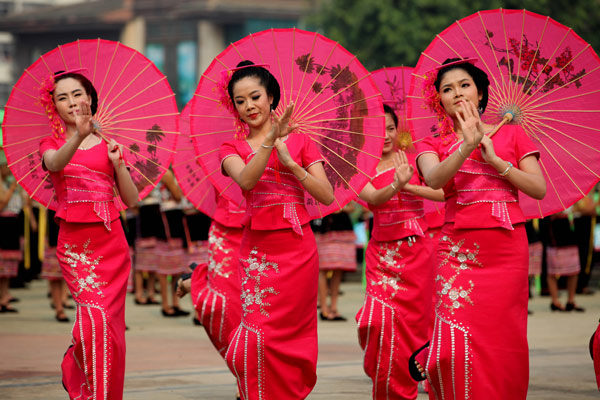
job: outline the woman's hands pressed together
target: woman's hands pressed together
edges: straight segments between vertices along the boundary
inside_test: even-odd
[[[410,180],[414,174],[414,170],[413,166],[409,164],[408,159],[405,152],[399,149],[395,155],[394,154],[393,161],[395,170],[394,177],[394,188],[398,190],[402,189]]]

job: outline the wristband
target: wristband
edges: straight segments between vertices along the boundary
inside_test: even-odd
[[[502,172],[498,174],[502,175],[500,176],[504,176],[508,175],[509,171],[513,168],[513,164],[511,162],[507,162],[508,164],[507,168]]]
[[[309,174],[307,170],[305,170],[305,176],[301,178],[297,179],[301,182],[305,180],[305,178],[306,180]]]

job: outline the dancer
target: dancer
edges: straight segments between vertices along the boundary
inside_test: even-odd
[[[348,320],[339,313],[338,308],[339,291],[343,273],[356,271],[357,266],[355,245],[356,237],[350,215],[354,209],[354,202],[350,202],[341,210],[324,217],[321,222],[321,231],[316,238],[319,257],[319,282],[318,299],[321,310],[320,317],[322,321],[345,321]],[[330,303],[327,302],[330,297]]]
[[[16,313],[18,310],[10,305],[12,297],[9,288],[10,279],[17,277],[19,263],[23,257],[22,241],[23,235],[23,221],[22,217],[23,199],[20,189],[15,179],[7,165],[7,161],[3,151],[0,151],[0,224],[2,228],[0,231],[0,313]]]
[[[233,72],[227,87],[234,115],[250,128],[246,138],[225,143],[221,148],[222,169],[243,189],[247,204],[240,254],[242,321],[232,336],[226,354],[227,363],[237,378],[241,396],[245,399],[302,399],[308,395],[316,382],[317,336],[316,304],[318,271],[318,258],[314,236],[308,222],[310,218],[304,205],[305,189],[320,203],[331,204],[334,199],[332,186],[328,181],[322,164],[323,160],[316,147],[306,135],[296,134],[289,135],[297,126],[289,124],[294,105],[289,105],[280,119],[272,111],[277,107],[280,97],[279,83],[268,70],[249,61],[242,61]]]
[[[414,153],[396,152],[396,143],[398,119],[392,108],[384,104],[386,123],[386,138],[381,159],[375,176],[360,193],[360,198],[367,202],[373,214],[373,229],[366,253],[366,275],[367,285],[364,305],[356,315],[360,344],[365,352],[364,369],[373,382],[373,399],[416,399],[418,383],[411,378],[407,368],[409,358],[414,349],[427,341],[433,286],[432,247],[424,218],[423,197],[443,202],[443,192],[420,185],[419,179],[414,173]]]
[[[489,81],[487,75],[468,60],[449,59],[438,69],[429,72],[424,91],[426,103],[439,118],[442,132],[419,143],[418,166],[429,186],[444,189],[446,200],[445,223],[437,250],[437,260],[435,270],[436,318],[430,346],[415,357],[424,364],[430,385],[430,398],[459,399],[526,399],[529,374],[527,335],[528,269],[528,247],[523,214],[518,203],[518,191],[541,200],[547,189],[537,159],[540,153],[519,125],[505,125],[491,138],[485,135],[495,127],[482,122],[480,116],[487,106]]]
[[[61,266],[57,257],[57,246],[59,230],[59,226],[54,219],[55,212],[51,210],[41,209],[39,214],[46,213],[47,222],[46,226],[47,233],[44,234],[44,238],[46,239],[41,277],[48,280],[49,291],[52,303],[51,306],[55,311],[55,319],[59,322],[70,322],[70,320],[66,315],[64,309],[73,309],[76,307],[68,303],[68,288],[62,273]]]
[[[94,130],[92,118],[98,106],[97,92],[89,80],[77,70],[57,73],[48,77],[41,90],[41,99],[52,122],[52,134],[42,139],[40,145],[43,167],[49,171],[58,202],[56,217],[59,225],[57,256],[70,291],[77,305],[72,344],[65,354],[62,364],[63,384],[70,398],[122,399],[125,367],[125,332],[124,309],[127,280],[130,268],[129,250],[122,227],[114,193],[115,185],[123,202],[128,206],[134,206],[138,199],[138,194],[122,156],[122,146],[112,140],[107,144]]]
[[[569,217],[572,212],[572,206],[569,209],[551,216],[548,226],[549,230],[549,242],[546,248],[547,282],[549,292],[551,299],[550,307],[551,311],[571,311],[582,312],[586,310],[575,303],[575,297],[578,278],[581,269],[577,237],[571,228],[572,223]],[[568,296],[567,302],[564,307],[559,300],[559,292],[558,281],[561,276],[565,276]]]
[[[190,291],[193,304],[198,316],[197,324],[203,326],[209,338],[220,355],[224,358],[228,345],[231,332],[238,327],[241,321],[240,281],[239,268],[239,251],[243,233],[242,221],[245,211],[222,195],[216,197],[217,206],[208,234],[208,263],[204,263],[200,260],[196,260],[194,269],[191,274],[184,274],[178,283],[177,292],[178,296],[183,297]]]

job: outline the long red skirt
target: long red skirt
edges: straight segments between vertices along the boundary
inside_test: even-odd
[[[415,399],[417,395],[417,383],[410,376],[408,369],[408,360],[413,351],[427,342],[433,285],[433,250],[430,237],[412,237],[393,241],[381,242],[371,239],[367,247],[366,262],[366,271],[367,287],[364,305],[356,316],[360,344],[364,351],[364,369],[373,382],[373,399]]]
[[[125,368],[125,321],[124,314],[127,279],[131,266],[128,245],[119,219],[111,222],[111,232],[107,231],[103,223],[69,223],[61,220],[58,239],[57,254],[62,270],[63,276],[77,305],[76,318],[72,332],[72,344],[66,352],[62,363],[63,383],[71,399],[85,398],[118,400],[123,398],[123,391]]]
[[[526,398],[529,378],[529,361],[527,337],[528,271],[528,244],[524,224],[516,225],[514,231],[503,229],[474,229],[464,230],[454,229],[453,224],[447,224],[443,229],[437,252],[438,263],[435,269],[436,317],[427,366],[427,377],[430,384],[429,399],[499,399],[521,400]]]
[[[239,250],[242,239],[243,229],[239,228],[229,228],[213,221],[209,230],[208,265],[198,265],[192,275],[191,297],[195,308],[199,312],[199,317],[211,341],[220,354],[224,357],[228,344],[228,338],[232,330],[239,326],[241,318],[239,263]]]
[[[315,240],[310,226],[306,223],[303,227],[303,236],[294,233],[292,229],[261,231],[245,230],[240,251],[240,264],[242,311],[242,321],[230,338],[226,358],[229,367],[236,377],[242,399],[281,400],[306,398],[316,383],[316,366],[318,349],[316,309],[318,276],[318,257]]]

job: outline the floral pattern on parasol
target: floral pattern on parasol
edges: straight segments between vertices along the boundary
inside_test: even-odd
[[[406,149],[407,152],[414,152],[414,146],[410,145],[416,141],[410,129],[407,119],[407,98],[414,68],[410,67],[401,66],[399,67],[385,67],[372,72],[372,76],[376,84],[382,93],[384,103],[390,106],[395,112],[398,118],[398,127],[397,146],[402,149]],[[435,212],[439,214],[444,208],[444,203],[423,199],[424,208],[426,213]]]
[[[222,103],[218,88],[222,74],[235,67],[239,62],[247,59],[259,64],[266,64],[271,73],[277,78],[281,88],[281,100],[275,112],[279,117],[292,100],[296,105],[291,120],[300,126],[293,134],[307,134],[316,144],[318,149],[326,160],[325,171],[334,189],[336,200],[330,207],[320,204],[307,194],[305,202],[310,215],[314,217],[321,217],[342,207],[355,197],[370,179],[380,158],[384,139],[384,118],[381,96],[369,74],[355,57],[338,44],[316,33],[293,29],[272,29],[250,35],[232,44],[214,59],[202,76],[192,103],[191,119],[192,135],[199,157],[220,194],[242,202],[242,192],[233,180],[220,174],[219,146],[224,142],[235,138],[235,118]]]
[[[117,42],[98,39],[94,40],[80,40],[60,46],[43,55],[29,67],[25,71],[15,85],[6,106],[6,113],[3,125],[3,139],[9,166],[18,181],[31,196],[47,207],[55,209],[56,205],[55,195],[48,173],[42,169],[39,148],[39,141],[51,133],[48,118],[39,98],[40,88],[45,80],[55,72],[76,70],[90,80],[98,93],[98,109],[94,118],[98,131],[105,140],[113,138],[125,147],[124,157],[131,171],[132,178],[139,191],[140,199],[146,196],[163,175],[171,162],[179,133],[177,108],[174,95],[166,79],[153,63],[140,53]]]
[[[479,12],[457,21],[437,36],[423,53],[416,67],[408,98],[408,119],[414,134],[419,138],[436,133],[439,129],[437,118],[423,106],[423,84],[427,72],[439,66],[448,58],[478,58],[476,65],[487,73],[490,80],[488,107],[482,117],[485,122],[496,125],[508,123],[521,125],[541,153],[540,164],[549,189],[544,200],[535,200],[521,193],[519,202],[527,218],[538,218],[558,212],[568,207],[584,196],[600,179],[600,89],[600,60],[594,50],[573,31],[550,18],[524,10],[509,10],[499,9]]]

